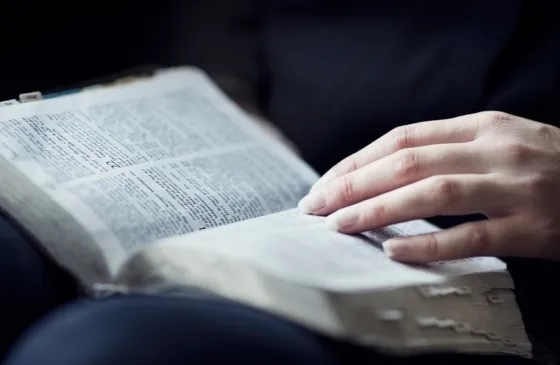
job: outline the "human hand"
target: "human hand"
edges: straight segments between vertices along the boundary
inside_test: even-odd
[[[446,120],[429,121],[397,128],[335,165],[313,187],[309,195],[300,201],[300,208],[307,213],[327,216],[326,222],[333,229],[346,233],[357,233],[401,222],[441,215],[485,214],[489,220],[467,223],[434,233],[387,240],[383,245],[387,255],[397,260],[417,263],[477,256],[511,256],[560,259],[560,128],[499,112],[482,112]]]

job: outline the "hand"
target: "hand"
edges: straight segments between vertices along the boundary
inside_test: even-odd
[[[300,202],[300,208],[305,212],[318,215],[329,215],[325,221],[332,228],[345,233],[356,233],[406,221],[442,215],[485,214],[490,220],[468,223],[434,233],[393,239],[384,243],[385,253],[396,260],[418,263],[478,256],[512,256],[560,259],[560,129],[555,127],[499,112],[484,112],[451,119],[424,122],[396,128],[361,150],[343,160],[326,173],[312,188],[310,194]]]

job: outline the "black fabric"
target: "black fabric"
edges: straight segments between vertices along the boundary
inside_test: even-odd
[[[405,358],[385,356],[365,348],[324,338],[271,314],[232,302],[200,297],[175,298],[154,296],[119,296],[99,301],[78,300],[48,315],[28,332],[13,348],[4,363],[8,365],[99,365],[195,365],[202,364],[285,365],[306,365],[310,364],[331,365],[373,364],[378,365],[412,365],[429,363],[435,365],[466,365],[475,362],[480,365],[529,365],[535,363],[528,360],[511,356],[483,356],[448,354],[435,354]]]
[[[18,1],[0,1],[0,33],[2,37],[0,52],[0,100],[16,97],[23,92],[63,88],[148,64],[170,66],[187,64],[196,65],[222,79],[234,77],[249,80],[249,86],[255,83],[255,46],[251,43],[255,33],[254,23],[257,19],[255,1],[251,0],[138,0],[107,0],[71,2],[59,0],[29,0],[24,2]],[[238,81],[231,91],[241,95],[242,99],[253,98],[253,90]],[[223,84],[231,83],[224,79]]]
[[[396,126],[426,120],[446,118],[484,110],[499,110],[553,124],[560,121],[560,109],[556,106],[560,88],[560,26],[556,21],[551,2],[508,0],[454,2],[438,0],[418,1],[358,1],[289,0],[285,1],[268,1],[262,43],[266,73],[268,114],[302,150],[304,158],[322,172],[342,158]]]
[[[4,215],[0,215],[0,290],[2,300],[0,302],[0,320],[2,324],[0,332],[0,364],[3,357],[13,343],[30,325],[47,313],[68,300],[75,298],[78,292],[76,284],[70,275],[60,269],[47,259],[32,241]]]
[[[19,93],[62,87],[146,63],[153,63],[158,61],[157,45],[163,30],[159,23],[167,17],[167,10],[171,3],[167,0],[130,2],[117,0],[113,1],[108,0],[72,2],[54,0],[46,1],[30,0],[25,2],[17,1],[4,1],[0,2],[2,45],[0,49],[0,100],[17,97]]]

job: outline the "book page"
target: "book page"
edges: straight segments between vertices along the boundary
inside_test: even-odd
[[[440,282],[450,277],[487,272],[505,272],[506,268],[505,263],[495,258],[485,257],[434,263],[421,266],[406,265],[389,259],[381,249],[382,237],[428,233],[438,229],[427,222],[418,220],[399,224],[361,235],[346,235],[329,230],[324,223],[324,218],[300,214],[296,208],[286,211],[205,232],[201,232],[185,237],[172,237],[148,248],[147,252],[170,250],[178,262],[172,265],[180,265],[179,260],[185,260],[184,267],[188,270],[188,258],[191,252],[200,251],[228,259],[246,263],[284,280],[336,291],[380,290]]]
[[[186,236],[169,238],[143,248],[122,265],[116,282],[130,290],[150,291],[173,290],[180,294],[187,287],[195,287],[272,312],[327,335],[374,347],[389,353],[407,355],[433,351],[512,354],[531,357],[531,345],[524,330],[522,318],[513,293],[513,283],[504,262],[496,258],[486,257],[440,262],[419,266],[406,265],[387,258],[382,251],[381,244],[386,237],[427,233],[438,229],[422,220],[407,222],[359,235],[346,235],[329,230],[321,217],[304,215],[293,209]]]
[[[94,90],[50,100],[7,107],[0,110],[0,151],[2,174],[10,176],[11,186],[0,193],[2,207],[24,225],[61,264],[75,273],[100,261],[91,257],[101,257],[110,272],[114,271],[129,252],[158,239],[219,226],[280,211],[294,207],[318,176],[277,139],[268,135],[215,87],[204,74],[194,69],[182,69],[130,84],[106,89]],[[75,226],[85,230],[77,236]],[[100,265],[95,272],[103,271]]]

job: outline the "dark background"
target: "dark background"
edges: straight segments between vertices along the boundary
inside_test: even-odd
[[[0,100],[10,99],[24,92],[55,89],[147,64],[166,66],[182,64],[194,64],[213,72],[226,65],[242,64],[245,68],[247,54],[238,50],[243,46],[231,30],[246,27],[245,20],[252,10],[252,1],[243,0],[229,1],[225,0],[183,1],[179,0],[135,1],[109,0],[69,2],[28,0],[30,1],[1,1],[0,7]]]

